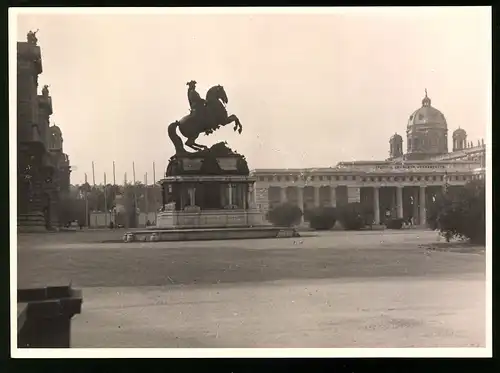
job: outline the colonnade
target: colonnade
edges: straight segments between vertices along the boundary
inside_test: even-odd
[[[372,208],[374,219],[374,224],[381,224],[381,212],[386,213],[386,211],[381,211],[381,190],[387,188],[395,188],[395,197],[392,191],[390,193],[395,200],[386,203],[385,207],[387,210],[387,203],[393,209],[397,218],[406,218],[411,215],[414,219],[415,224],[426,224],[427,218],[427,186],[422,185],[412,187],[413,193],[409,198],[411,199],[411,211],[404,211],[404,202],[403,193],[405,186],[383,187],[378,186],[366,187],[347,187],[348,191],[348,199],[344,202],[361,202],[360,194],[360,189],[372,189],[373,196],[370,199],[372,204]],[[287,197],[287,188],[295,189],[296,193],[296,199],[295,203],[304,211],[304,188],[292,186],[290,187],[280,187],[280,203],[288,202]],[[339,201],[337,199],[337,187],[329,187],[330,191],[330,196],[328,205],[332,207],[336,207]],[[313,186],[314,207],[318,207],[321,205],[320,196],[320,187]],[[357,196],[355,192],[351,192],[351,189],[358,189]],[[271,199],[268,203],[271,204]]]

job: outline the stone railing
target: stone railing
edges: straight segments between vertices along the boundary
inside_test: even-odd
[[[440,161],[458,159],[463,158],[469,155],[474,154],[485,152],[485,146],[483,143],[482,145],[476,146],[470,148],[466,148],[461,150],[456,151],[433,158],[433,160]]]

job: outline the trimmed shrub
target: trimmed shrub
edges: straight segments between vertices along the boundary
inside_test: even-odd
[[[436,227],[448,241],[454,237],[465,238],[469,239],[472,243],[484,244],[486,239],[485,220],[485,185],[484,180],[475,180],[466,184],[464,188],[457,193],[445,193],[436,200],[432,207],[429,222],[430,227]]]
[[[400,218],[391,218],[387,220],[386,220],[385,224],[387,229],[402,229],[404,221],[404,219]]]
[[[286,227],[290,227],[299,224],[301,220],[302,214],[302,210],[297,206],[289,203],[285,203],[277,206],[268,212],[266,216],[267,220],[271,222],[275,226]]]
[[[320,207],[310,211],[309,220],[309,224],[310,228],[317,230],[328,230],[333,228],[336,222],[337,218],[336,209],[332,207]]]
[[[359,230],[365,227],[365,222],[364,211],[360,203],[350,203],[337,209],[338,211],[338,218],[341,223],[346,230]]]

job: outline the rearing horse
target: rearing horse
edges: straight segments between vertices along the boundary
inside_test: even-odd
[[[168,126],[168,134],[175,147],[176,154],[186,153],[181,139],[175,130],[179,128],[181,134],[187,138],[185,145],[197,151],[203,150],[209,148],[206,146],[195,143],[195,141],[203,131],[208,135],[220,127],[235,122],[234,131],[242,132],[242,126],[237,116],[233,115],[228,116],[225,106],[229,101],[223,87],[217,84],[208,90],[206,96],[206,107],[197,110],[194,114],[190,114],[184,117],[180,120],[172,123]]]

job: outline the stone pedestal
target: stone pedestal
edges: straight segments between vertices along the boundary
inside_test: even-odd
[[[156,227],[164,229],[196,228],[251,227],[263,225],[263,217],[261,213],[256,207],[252,197],[256,179],[250,176],[246,161],[243,156],[233,152],[222,143],[220,143],[205,151],[174,156],[170,160],[164,179],[160,180],[163,196],[163,209],[158,215]]]

